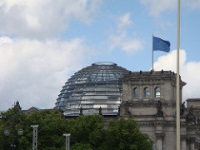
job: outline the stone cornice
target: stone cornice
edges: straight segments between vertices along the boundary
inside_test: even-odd
[[[149,121],[135,121],[137,122],[139,126],[153,126],[162,125],[163,127],[167,126],[171,126],[175,127],[176,125],[176,121],[172,121],[160,120],[161,121],[157,120],[153,120]],[[187,124],[183,123],[181,123],[181,127],[188,127]],[[192,130],[195,130],[196,128],[195,129],[193,128]]]
[[[155,82],[165,81],[169,81],[175,84],[172,85],[175,85],[176,81],[176,74],[173,72],[169,71],[165,71],[161,70],[163,71],[158,71],[142,72],[143,71],[137,72],[129,72],[129,73],[124,75],[123,80],[124,83],[128,83],[131,84],[131,82],[147,82],[147,83],[152,81]],[[181,86],[184,86],[186,83],[181,80],[181,77],[180,80]]]
[[[160,120],[156,120],[154,121],[137,121],[138,125],[141,126],[155,126],[159,125],[166,126],[175,126],[176,122],[174,121],[175,122],[162,120],[158,121]]]
[[[166,134],[162,132],[160,133],[155,133],[156,138],[163,138],[165,135]]]
[[[154,122],[154,124],[159,123],[157,124],[164,123],[165,126],[174,126],[176,124],[176,120],[172,121],[165,120],[161,121],[157,121],[156,119],[154,120],[146,121],[146,122],[151,124],[151,122]],[[185,122],[181,122],[181,127],[187,127],[187,130],[190,131],[199,131],[200,133],[200,127],[197,125],[192,125]],[[137,122],[141,122],[143,121],[139,121]],[[135,118],[133,117],[132,117],[133,119]]]
[[[159,100],[155,100],[151,101],[151,100],[146,101],[142,101],[138,100],[139,101],[122,101],[121,107],[122,106],[136,107],[140,106],[145,107],[153,106],[157,106],[157,104]],[[175,100],[174,102],[170,101],[171,102],[162,100],[161,101],[163,107],[167,106],[170,107],[175,107],[176,105]]]
[[[194,137],[187,137],[187,140],[190,142],[195,142],[196,138]]]
[[[188,124],[187,129],[189,131],[200,131],[200,127],[198,125],[194,125]]]

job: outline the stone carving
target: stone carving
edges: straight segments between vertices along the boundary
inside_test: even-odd
[[[120,105],[118,108],[118,116],[120,116]]]
[[[185,102],[184,101],[181,105],[180,110],[180,116],[184,116],[185,110],[186,110],[185,106]]]
[[[80,115],[79,113],[80,116],[83,115],[83,109],[84,108],[80,107]]]
[[[158,101],[157,106],[157,112],[156,117],[163,117],[162,105],[161,101]]]
[[[197,119],[197,123],[199,126],[200,122],[200,118]]]
[[[130,104],[127,102],[126,101],[124,105],[125,109],[125,115],[131,115],[130,110],[129,112],[129,108]]]
[[[160,133],[155,133],[156,138],[163,138],[165,135],[166,134],[162,132]]]
[[[99,115],[102,115],[102,108],[100,106],[99,111]]]
[[[191,106],[188,113],[186,117],[186,120],[187,122],[196,124],[196,118],[193,111],[193,106]]]

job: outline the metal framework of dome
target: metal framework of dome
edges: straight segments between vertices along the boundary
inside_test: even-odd
[[[72,77],[68,79],[68,80],[63,87],[57,99],[56,105],[59,109],[63,111],[65,116],[78,116],[81,112],[83,115],[96,114],[100,112],[104,115],[115,115],[118,113],[118,109],[121,102],[122,90],[122,82],[121,78],[122,78],[124,73],[128,73],[128,70],[122,67],[118,66],[114,63],[107,63],[94,63],[90,66],[84,68],[75,73]]]

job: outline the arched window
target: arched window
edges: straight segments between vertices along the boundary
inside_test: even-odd
[[[133,96],[134,98],[138,98],[138,88],[136,86],[133,90]]]
[[[144,97],[146,98],[150,96],[150,92],[148,87],[145,87],[144,90]]]
[[[154,90],[154,97],[156,98],[160,98],[160,88],[158,87],[157,86]]]

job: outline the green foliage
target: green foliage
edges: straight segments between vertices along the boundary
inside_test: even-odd
[[[40,149],[51,149],[53,150],[54,148],[58,150],[63,148],[64,146],[65,138],[64,140],[63,133],[65,132],[66,128],[65,123],[66,125],[66,121],[63,115],[56,110],[44,110],[42,111],[41,111],[34,113],[27,117],[27,129],[29,126],[29,133],[31,133],[30,128],[31,125],[39,125],[38,130],[38,147],[40,147]]]
[[[65,132],[66,124],[66,120],[62,114],[57,110],[44,110],[36,112],[35,112],[30,115],[21,114],[22,126],[24,133],[21,137],[17,133],[18,128],[19,130],[19,122],[17,118],[14,120],[16,120],[15,125],[15,135],[14,139],[15,139],[16,150],[24,150],[31,149],[32,145],[32,137],[33,129],[30,125],[39,125],[38,132],[38,146],[41,149],[46,150],[44,149],[53,150],[64,150],[65,144],[64,146],[65,140],[62,134]],[[13,138],[11,134],[7,137],[3,134],[5,127],[6,122],[8,122],[9,127],[10,132],[13,129],[9,126],[12,125],[12,118],[8,119],[10,120],[5,121],[4,119],[0,121],[0,141],[4,141],[0,143],[0,150],[2,146],[4,150],[9,149]],[[8,115],[13,116],[12,109],[9,109],[4,115],[3,113],[4,116]]]
[[[104,149],[107,150],[111,149],[114,150],[151,150],[152,148],[152,143],[146,136],[141,133],[138,127],[136,122],[130,119],[127,120],[121,119],[116,121],[111,121],[105,136],[105,145]]]
[[[2,113],[2,119],[0,121],[0,142],[1,140],[0,149],[2,149],[6,150],[10,149],[11,144],[14,138],[14,143],[17,148],[16,148],[17,150],[20,144],[21,143],[19,143],[21,137],[18,135],[18,131],[20,128],[20,120],[23,120],[25,116],[21,113],[21,109],[18,102],[17,103],[14,107],[10,109],[6,112]],[[9,136],[5,136],[4,133],[5,129],[8,129],[10,132]],[[18,139],[20,139],[19,140],[15,140]]]
[[[83,143],[75,143],[75,144],[71,146],[71,150],[93,150],[93,149],[90,144],[85,143],[87,144]]]
[[[99,132],[99,130],[102,130],[104,125],[103,124],[102,117],[98,115],[93,115],[89,116],[81,116],[76,119],[70,120],[68,120],[68,124],[71,126],[67,127],[71,130],[69,132],[72,134],[71,139],[72,143],[74,143],[78,142],[78,143],[82,142],[86,142],[90,141],[91,138],[94,134]]]
[[[152,150],[152,144],[149,139],[140,132],[136,122],[130,119],[126,120],[122,119],[114,121],[111,121],[109,125],[105,127],[104,121],[102,116],[98,115],[82,116],[72,119],[65,119],[63,115],[57,110],[43,110],[41,111],[35,112],[30,115],[21,114],[22,123],[24,132],[23,136],[19,136],[15,132],[15,138],[16,150],[24,150],[31,149],[32,145],[32,135],[33,129],[30,125],[39,125],[38,130],[38,148],[44,150],[65,150],[65,137],[62,135],[65,133],[70,133],[70,146],[72,150],[135,150]],[[7,121],[1,118],[0,123],[0,148],[5,150],[10,149],[11,139],[12,141],[12,136],[6,137],[3,133]],[[16,118],[15,130],[19,128],[19,122]],[[12,114],[14,110],[10,109],[4,114]],[[12,124],[12,120],[8,121]]]

